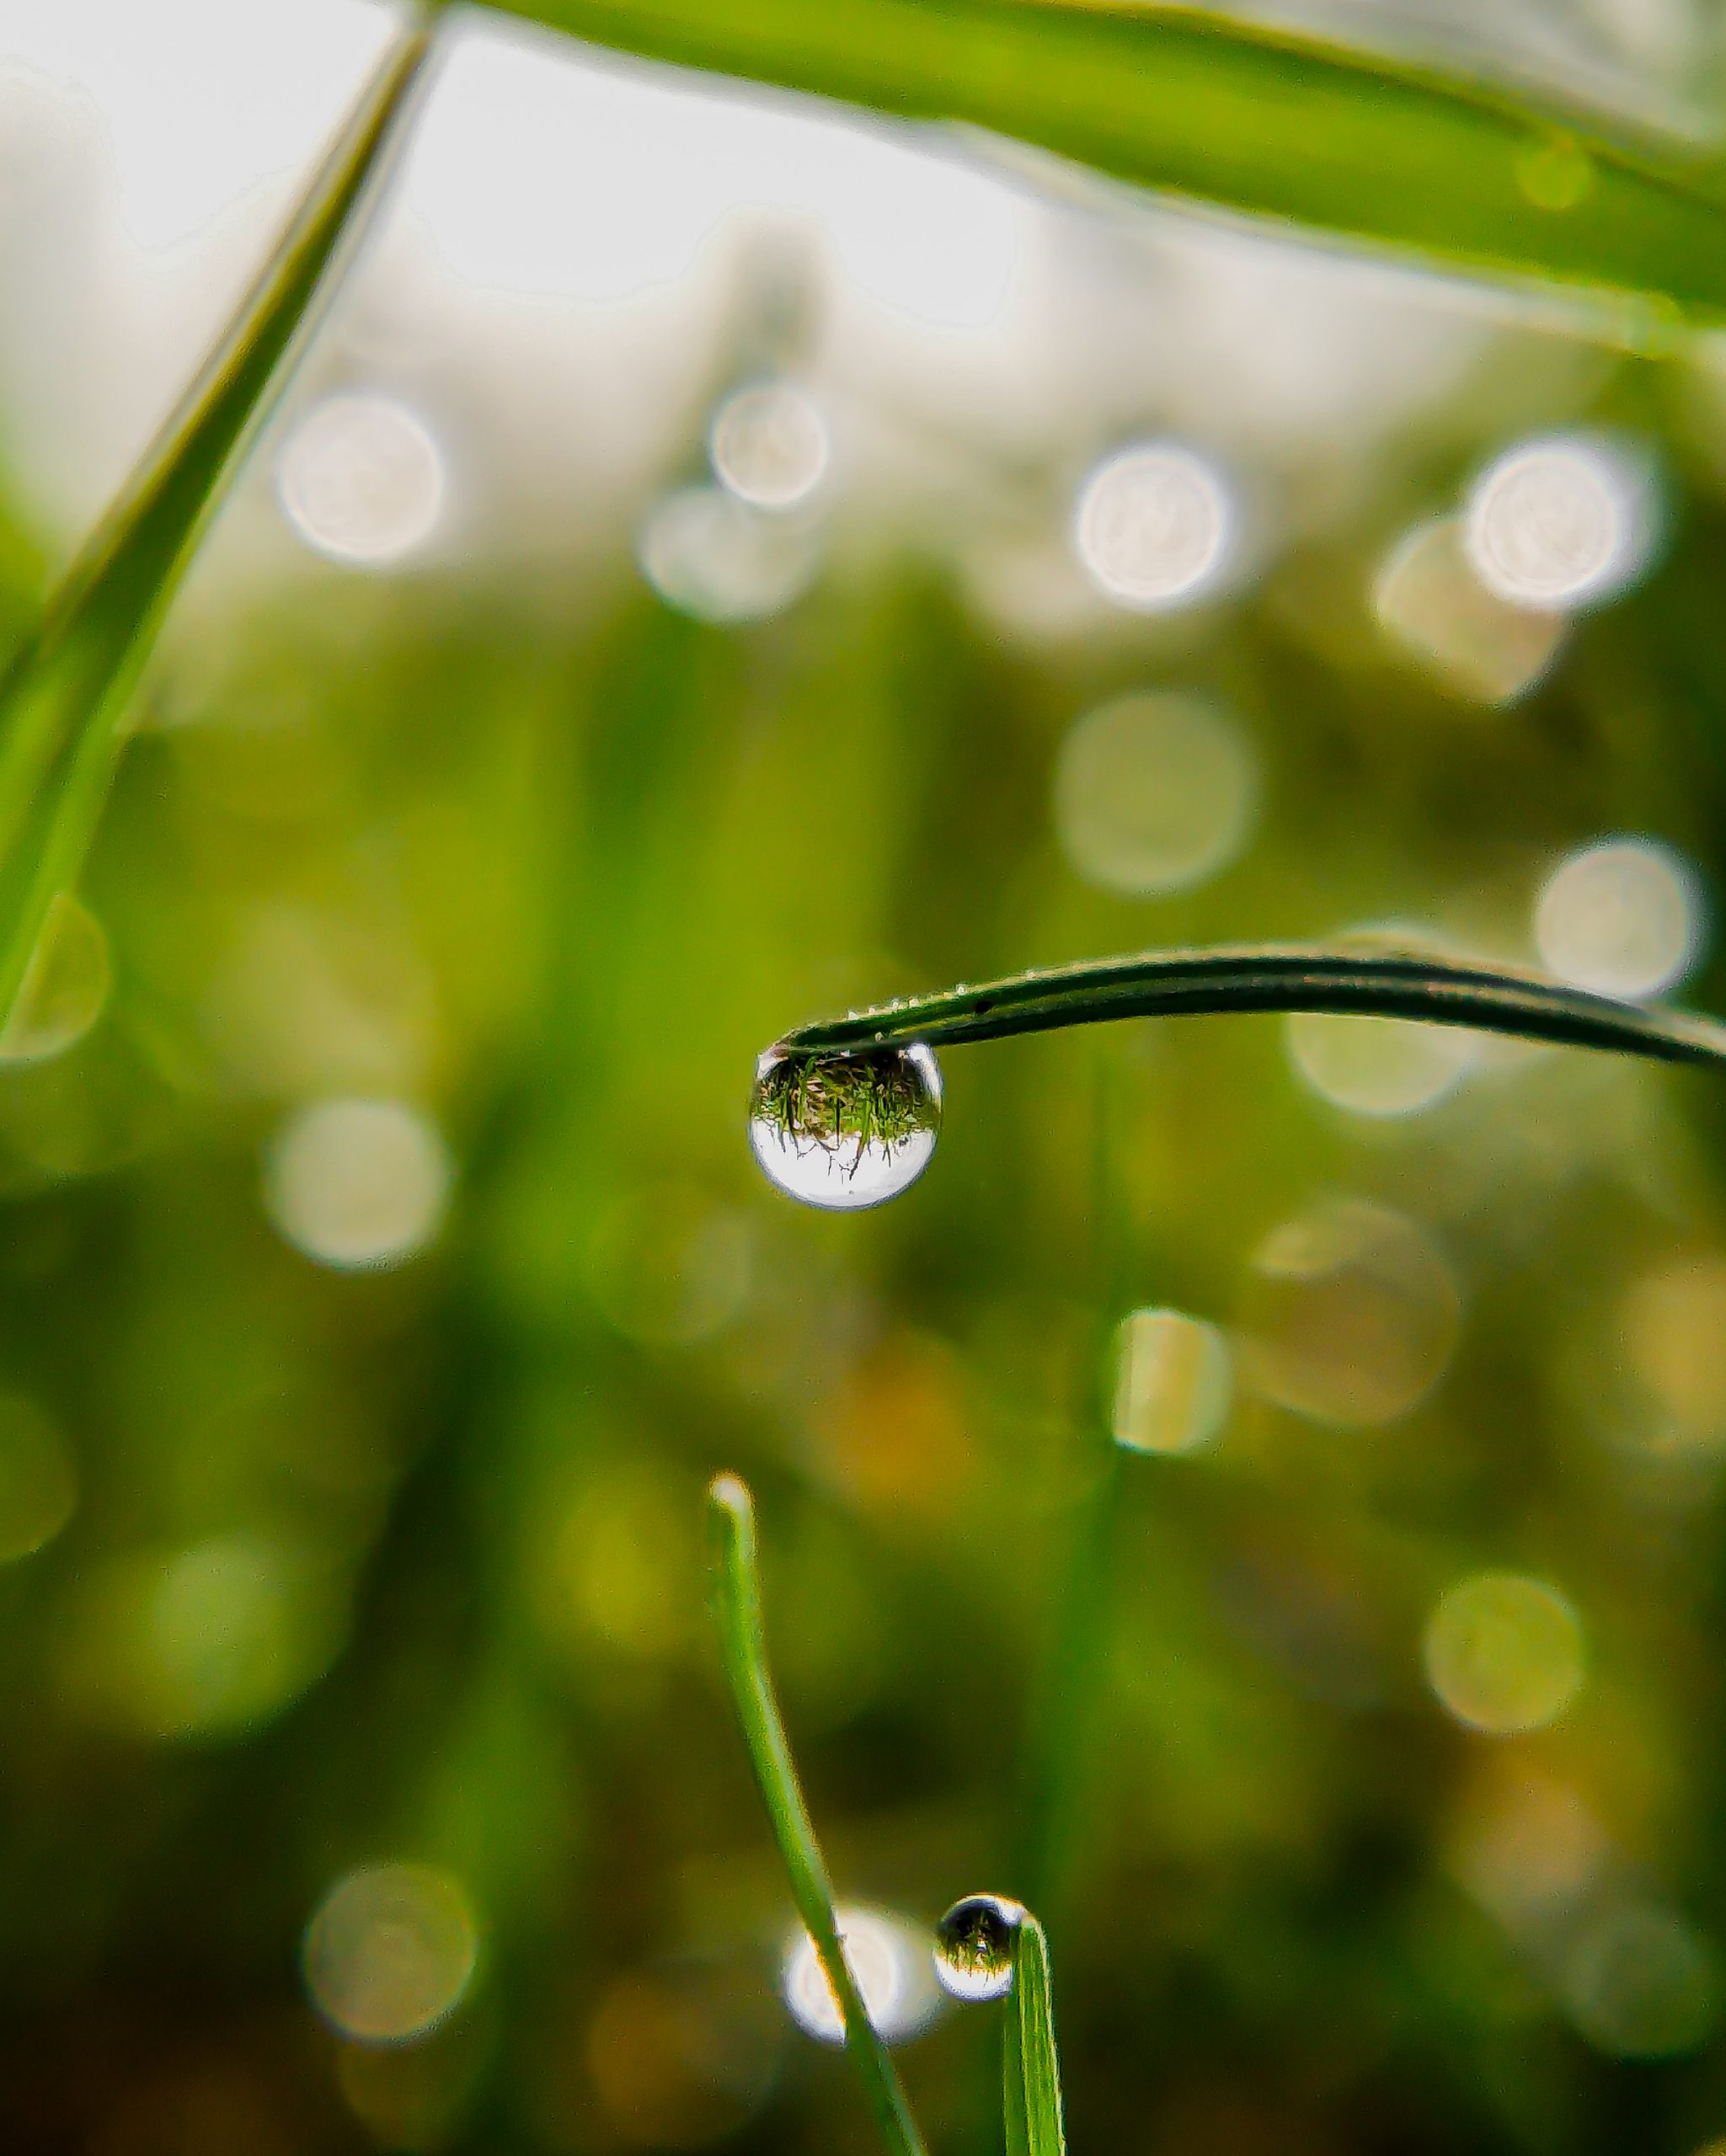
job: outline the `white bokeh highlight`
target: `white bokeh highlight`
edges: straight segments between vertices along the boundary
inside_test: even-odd
[[[334,396],[317,405],[299,421],[281,448],[275,471],[277,498],[286,521],[309,548],[333,561],[378,568],[403,560],[421,547],[438,524],[445,499],[445,467],[440,449],[423,422],[395,400],[369,393]]]
[[[1173,608],[1200,599],[1216,586],[1228,565],[1237,520],[1229,488],[1216,467],[1189,449],[1173,442],[1155,442],[1119,451],[1097,466],[1082,484],[1076,506],[1072,533],[1077,557],[1092,581],[1106,597],[1125,607],[1148,612]]]
[[[1596,993],[1636,1001],[1657,995],[1684,979],[1701,955],[1706,931],[1702,894],[1696,873],[1681,855],[1655,840],[1632,836],[1605,839],[1570,854],[1551,872],[1539,891],[1535,910],[1535,937],[1542,963],[1560,979]]]
[[[829,436],[821,413],[810,398],[788,383],[768,382],[740,390],[721,403],[709,430],[709,451],[716,477],[733,495],[754,507],[770,510],[792,508],[808,499],[822,481],[829,463]]]
[[[265,1157],[265,1198],[271,1219],[286,1240],[314,1262],[340,1270],[369,1269],[402,1263],[432,1241],[442,1220],[452,1180],[452,1165],[441,1136],[425,1113],[401,1101],[342,1097],[318,1102],[298,1111],[279,1134]]]
[[[1562,612],[1604,600],[1624,589],[1645,568],[1652,547],[1654,506],[1648,478],[1621,449],[1603,439],[1578,435],[1537,438],[1507,451],[1481,472],[1469,494],[1464,515],[1467,552],[1488,590],[1515,606]]]
[[[926,2028],[941,2009],[943,1996],[933,1972],[932,1935],[889,1910],[845,1905],[836,1912],[845,1955],[873,2027],[887,2044],[905,2041]],[[783,1991],[788,2009],[799,2026],[816,2040],[837,2046],[845,2041],[842,2015],[810,1939],[800,1929],[788,1945],[783,1965]]]

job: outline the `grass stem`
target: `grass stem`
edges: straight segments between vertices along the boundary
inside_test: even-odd
[[[799,1784],[768,1671],[761,1616],[753,1503],[746,1486],[735,1476],[723,1475],[709,1486],[709,1519],[713,1552],[713,1600],[724,1670],[754,1773],[798,1910],[842,2013],[847,2044],[889,2156],[925,2156],[896,2069],[867,2012],[843,1950],[830,1882]]]

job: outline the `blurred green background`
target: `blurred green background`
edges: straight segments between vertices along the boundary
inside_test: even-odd
[[[0,1051],[0,2140],[24,2153],[864,2148],[868,2124],[843,2062],[787,2011],[788,1899],[719,1686],[703,1607],[701,1492],[729,1467],[759,1496],[772,1645],[813,1807],[843,1895],[879,1913],[912,2095],[937,2148],[993,2145],[992,2010],[936,2007],[922,1934],[961,1892],[1022,1894],[1050,1926],[1073,2146],[1208,2156],[1696,2150],[1726,2129],[1721,1486],[1726,1467],[1726,1099],[1710,1079],[1360,1021],[1178,1020],[952,1052],[944,1138],[926,1179],[879,1212],[823,1217],[770,1187],[744,1138],[752,1059],[784,1027],[851,1003],[1137,947],[1383,926],[1617,990],[1726,1008],[1711,931],[1726,851],[1726,354],[1638,350],[1633,324],[1252,236],[810,110],[651,77],[471,24],[398,189],[170,625],[94,863]],[[369,8],[25,7],[0,13],[0,390],[5,620],[14,634],[237,291],[385,18]],[[1698,126],[1714,22],[1677,7],[1480,18],[1489,56]],[[1096,491],[1146,445],[1160,494]]]

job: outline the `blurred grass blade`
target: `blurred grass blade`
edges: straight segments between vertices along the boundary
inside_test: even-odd
[[[265,267],[200,376],[50,600],[0,681],[0,1020],[13,1008],[54,898],[76,883],[123,745],[128,701],[184,572],[321,292],[333,256],[354,228],[356,207],[378,171],[428,53],[429,33],[413,28],[402,33],[343,125]]]
[[[1533,1040],[1620,1052],[1670,1061],[1726,1065],[1726,1026],[1705,1017],[1618,1001],[1529,974],[1453,962],[1421,953],[1257,945],[1140,954],[1058,968],[901,1001],[839,1019],[804,1025],[783,1037],[781,1046],[793,1052],[834,1053],[920,1042],[938,1047],[1122,1018],[1205,1013],[1292,1011],[1361,1014],[1469,1027]]]
[[[509,9],[622,51],[832,96],[916,120],[968,121],[1080,161],[1113,177],[1257,216],[1285,220],[1477,270],[1639,293],[1711,319],[1726,312],[1726,193],[1719,168],[1681,146],[1633,136],[1594,115],[1531,102],[1415,66],[1184,8],[1136,6],[1113,0],[502,0]]]
[[[871,2023],[842,1947],[830,1882],[797,1777],[767,1669],[761,1611],[752,1500],[741,1480],[728,1475],[716,1478],[709,1491],[709,1517],[713,1550],[713,1598],[724,1667],[751,1759],[797,1908],[842,2015],[847,2041],[884,2143],[892,2156],[923,2156],[922,2145],[893,2063]]]
[[[1053,2017],[1050,1965],[1045,1934],[1036,1916],[1028,1912],[1016,1935],[1014,1979],[1004,2049],[1006,2137],[1009,2156],[1019,2147],[1026,2156],[1065,2156],[1064,2116]]]

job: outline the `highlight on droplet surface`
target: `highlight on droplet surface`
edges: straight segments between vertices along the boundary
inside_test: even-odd
[[[1017,1937],[1027,1915],[1023,1905],[1010,1898],[987,1893],[964,1897],[949,1908],[938,1924],[933,1964],[940,1984],[953,1996],[970,2003],[1003,1997],[1013,1987]]]
[[[1609,1899],[1583,1922],[1570,1938],[1561,1977],[1561,1993],[1571,2020],[1595,2047],[1616,2057],[1652,2059],[1679,2056],[1698,2049],[1719,2022],[1722,1995],[1720,1959],[1713,1945],[1680,1913],[1649,1898],[1626,1895]]]
[[[402,1101],[342,1097],[311,1104],[294,1115],[270,1145],[265,1160],[265,1198],[270,1218],[284,1237],[314,1262],[339,1269],[368,1269],[401,1263],[425,1246],[436,1233],[446,1207],[452,1170],[442,1138],[427,1115]]]
[[[639,536],[638,558],[644,574],[665,603],[692,617],[720,625],[765,618],[785,610],[807,590],[820,567],[819,536],[803,520],[762,512],[718,486],[685,488],[667,497],[651,511]]]
[[[1511,1572],[1485,1572],[1466,1578],[1447,1589],[1434,1608],[1424,1630],[1424,1653],[1428,1680],[1441,1705],[1457,1720],[1483,1732],[1501,1735],[1520,1733],[1547,1726],[1559,1718],[1580,1694],[1586,1671],[1581,1623],[1569,1601],[1547,1582]]]
[[[407,558],[430,536],[442,512],[446,485],[444,458],[423,421],[394,399],[371,393],[348,393],[326,398],[300,419],[279,451],[275,471],[276,494],[284,515],[304,544],[333,561],[380,568]]]
[[[1656,840],[1631,835],[1601,840],[1571,853],[1553,869],[1541,888],[1535,910],[1535,935],[1542,961],[1558,979],[1596,993],[1637,1001],[1659,995],[1683,979],[1701,956],[1704,936],[1704,906],[1699,881],[1685,857]]]
[[[709,431],[709,452],[714,472],[724,486],[740,500],[760,510],[786,510],[804,502],[820,484],[827,469],[830,451],[827,429],[819,408],[805,393],[787,382],[760,383],[736,392],[719,407]]]
[[[1405,1214],[1365,1200],[1328,1198],[1274,1228],[1253,1255],[1238,1335],[1242,1374],[1262,1396],[1312,1419],[1360,1428],[1388,1423],[1413,1411],[1439,1382],[1454,1351],[1461,1324],[1461,1298],[1451,1269],[1426,1230]]]
[[[1374,608],[1381,625],[1450,692],[1475,702],[1495,706],[1512,702],[1537,683],[1547,671],[1569,632],[1564,615],[1516,606],[1483,583],[1469,557],[1460,519],[1447,517],[1424,521],[1407,532],[1381,567],[1373,589]]]
[[[18,1000],[0,1034],[0,1062],[18,1064],[45,1060],[70,1049],[88,1033],[104,1008],[113,982],[106,936],[100,924],[77,897],[62,892],[53,899],[22,983]]]
[[[15,1394],[0,1394],[0,1562],[11,1562],[41,1550],[63,1530],[76,1509],[78,1496],[77,1474],[69,1449],[56,1426],[30,1401]]]
[[[893,2044],[908,2040],[927,2027],[939,2010],[942,1995],[934,1978],[932,1942],[927,1932],[892,1911],[847,1904],[836,1912],[843,1951],[871,2024],[884,2042]],[[787,1945],[781,1985],[788,2009],[800,2027],[820,2041],[837,2045],[845,2041],[842,2015],[810,1937],[799,1929]]]
[[[1189,889],[1221,872],[1239,857],[1252,830],[1260,792],[1258,759],[1243,729],[1232,716],[1205,698],[1178,691],[1120,696],[1092,711],[1074,724],[1061,747],[1055,778],[1055,819],[1063,848],[1078,874],[1106,889],[1131,896]]]
[[[1145,1309],[1131,1313],[1119,1326],[1111,1429],[1115,1441],[1130,1450],[1174,1455],[1195,1451],[1214,1441],[1227,1417],[1233,1391],[1232,1355],[1226,1337],[1216,1326],[1172,1309]]]
[[[1479,473],[1470,492],[1463,516],[1469,559],[1488,589],[1514,605],[1545,611],[1568,611],[1614,596],[1647,566],[1654,538],[1654,506],[1648,478],[1623,449],[1603,438],[1578,434],[1540,437],[1509,449]]]
[[[355,2041],[375,2044],[407,2043],[424,2036],[446,2019],[468,1992],[477,1970],[479,1945],[478,1920],[464,1885],[452,1872],[419,1863],[385,1862],[353,1869],[334,1884],[315,1912],[306,1933],[302,1961],[313,2004],[337,2032]]]
[[[939,1065],[932,1050],[921,1043],[907,1048],[815,1056],[770,1049],[758,1062],[751,1098],[748,1135],[756,1161],[774,1185],[801,1202],[822,1209],[853,1210],[877,1206],[900,1194],[923,1173],[933,1155],[940,1129],[943,1090]]]
[[[1123,606],[1150,612],[1189,603],[1216,587],[1228,564],[1237,520],[1228,487],[1216,467],[1194,452],[1174,442],[1159,441],[1119,451],[1096,467],[1080,487],[1072,531],[1078,559],[1102,594]]]

